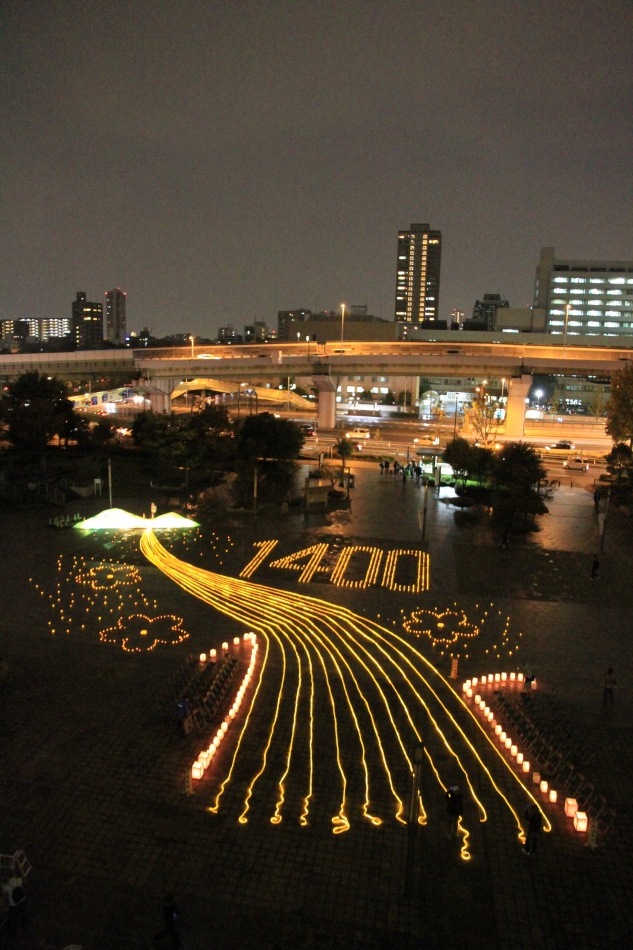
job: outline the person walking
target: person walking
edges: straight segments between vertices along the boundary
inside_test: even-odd
[[[536,855],[542,826],[542,817],[539,807],[533,802],[529,802],[525,809],[525,816],[527,824],[525,845],[522,851],[527,855]]]
[[[600,563],[597,555],[594,555],[594,559],[593,559],[590,577],[591,580],[599,579],[600,567]]]
[[[604,676],[603,697],[603,705],[605,706],[609,705],[613,706],[614,700],[614,692],[617,686],[613,668],[608,668]]]

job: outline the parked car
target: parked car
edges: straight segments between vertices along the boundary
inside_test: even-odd
[[[576,448],[575,444],[569,440],[561,440],[553,444],[545,446],[545,451],[570,451]]]
[[[367,428],[357,427],[347,432],[345,437],[349,439],[369,439],[371,435],[370,430]]]
[[[571,471],[589,471],[589,462],[581,457],[577,456],[572,458],[566,459],[563,463],[563,467]]]

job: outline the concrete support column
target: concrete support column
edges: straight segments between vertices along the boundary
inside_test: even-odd
[[[319,428],[332,429],[336,427],[336,393],[332,389],[331,391],[320,389],[318,393],[317,416],[317,423]]]
[[[522,375],[521,377],[511,378],[509,381],[505,428],[505,438],[512,440],[523,440],[525,419],[526,399],[533,380],[531,375]]]

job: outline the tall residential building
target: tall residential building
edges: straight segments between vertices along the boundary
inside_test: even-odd
[[[439,299],[442,237],[440,231],[432,230],[428,223],[411,224],[409,231],[398,232],[398,249],[395,321],[423,325],[437,323],[439,312]]]
[[[101,303],[87,302],[85,292],[77,292],[76,300],[72,302],[73,339],[77,349],[89,349],[102,347],[103,342],[103,307]]]
[[[277,337],[281,341],[287,341],[292,342],[296,340],[297,332],[301,332],[303,329],[301,325],[310,318],[312,312],[308,309],[301,308],[293,310],[278,311]]]
[[[483,298],[476,301],[473,309],[472,320],[484,324],[487,330],[496,330],[497,310],[501,308],[509,308],[509,302],[501,298],[500,294],[484,294]]]
[[[574,335],[593,335],[623,337],[633,337],[633,261],[565,260],[556,259],[554,247],[543,247],[541,253],[535,279],[534,307],[545,310],[546,318],[546,331],[553,334]]]
[[[126,293],[117,288],[105,293],[106,302],[106,340],[114,344],[121,345],[125,345],[126,341]]]

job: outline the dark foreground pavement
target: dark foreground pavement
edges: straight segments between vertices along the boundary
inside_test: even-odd
[[[441,498],[429,497],[424,540],[431,558],[431,590],[415,600],[377,589],[346,593],[323,584],[308,592],[370,615],[396,618],[420,604],[442,609],[455,603],[468,612],[485,599],[509,614],[513,630],[522,632],[520,652],[494,668],[532,666],[560,721],[573,725],[574,740],[590,751],[582,771],[616,815],[612,830],[592,843],[572,830],[559,805],[550,808],[553,831],[542,837],[538,857],[526,858],[505,815],[492,800],[488,821],[473,830],[471,862],[460,861],[458,843],[446,840],[442,802],[413,842],[401,825],[387,821],[378,828],[356,822],[346,834],[333,835],[328,817],[334,775],[319,774],[313,819],[306,828],[289,819],[276,826],[255,805],[248,824],[239,824],[236,804],[209,815],[210,779],[189,794],[183,776],[204,738],[178,736],[169,703],[169,683],[188,653],[198,653],[239,632],[234,623],[172,585],[129,546],[48,528],[46,511],[5,511],[0,542],[2,589],[0,648],[10,672],[0,687],[0,853],[23,849],[31,862],[24,919],[15,935],[0,932],[0,946],[56,950],[75,944],[90,950],[151,948],[153,934],[160,930],[163,895],[173,889],[182,912],[182,946],[191,950],[247,948],[576,948],[630,947],[633,938],[632,781],[633,749],[631,631],[633,530],[626,516],[610,512],[600,581],[590,582],[591,559],[600,539],[590,491],[561,488],[539,535],[501,552],[487,526],[457,527],[452,509]],[[380,475],[375,466],[358,466],[351,508],[328,517],[293,515],[216,523],[210,544],[229,536],[222,572],[235,575],[253,555],[253,540],[278,536],[285,553],[325,538],[342,548],[349,541],[389,545],[420,545],[423,491]],[[190,639],[178,645],[133,654],[98,639],[96,618],[51,632],[55,596],[64,597],[59,555],[68,566],[74,556],[134,561],[149,603],[183,617]],[[460,676],[481,675],[494,660],[476,643],[460,667]],[[602,709],[602,676],[607,666],[614,666],[619,685],[613,710]],[[434,653],[433,660],[447,673],[449,660]],[[82,502],[84,514],[96,510],[96,500]],[[252,582],[272,582],[264,572]]]

